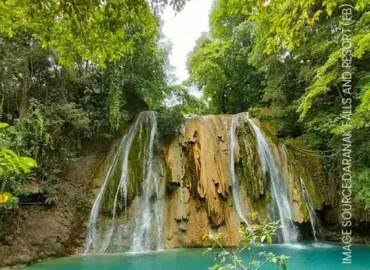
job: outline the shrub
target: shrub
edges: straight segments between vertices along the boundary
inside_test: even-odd
[[[240,234],[240,238],[239,245],[231,250],[224,247],[221,242],[221,235],[209,233],[202,238],[209,244],[212,246],[206,250],[206,253],[211,252],[216,248],[221,248],[221,252],[217,252],[215,259],[215,264],[209,269],[216,270],[246,270],[259,269],[268,263],[272,263],[284,270],[287,270],[286,261],[289,257],[283,255],[277,256],[270,252],[259,252],[261,245],[265,243],[272,244],[272,236],[275,235],[280,226],[279,221],[269,222],[265,221],[259,224],[250,225],[240,228],[239,232]],[[251,256],[247,262],[241,258],[241,253],[245,251],[250,252]],[[253,213],[253,219],[256,219],[257,215]]]

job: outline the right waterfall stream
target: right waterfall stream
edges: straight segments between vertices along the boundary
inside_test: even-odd
[[[293,220],[292,212],[290,202],[289,203],[288,185],[278,166],[271,147],[258,125],[247,115],[245,116],[253,129],[257,142],[258,153],[264,176],[265,176],[266,180],[270,182],[271,186],[271,193],[274,204],[273,215],[278,217],[282,225],[280,238],[283,243],[295,243],[298,239],[298,232],[296,227],[292,220]]]
[[[315,241],[317,241],[319,236],[322,240],[324,238],[321,226],[320,221],[315,211],[313,202],[311,197],[305,185],[304,181],[301,176],[300,178],[300,182],[302,190],[303,193],[306,201],[306,204],[310,220],[312,231],[313,236]]]

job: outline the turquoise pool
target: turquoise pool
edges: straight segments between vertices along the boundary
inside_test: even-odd
[[[65,270],[124,270],[165,270],[169,269],[182,270],[204,270],[212,266],[213,258],[212,254],[202,255],[204,249],[178,249],[142,254],[126,254],[74,256],[66,258],[51,260],[39,263],[26,267],[27,270],[42,270],[46,269]],[[350,269],[363,270],[370,270],[370,246],[354,245],[353,250],[352,265],[343,265],[341,262],[342,257],[340,244],[321,244],[274,245],[262,248],[278,255],[283,254],[291,257],[288,262],[288,269],[299,270],[310,270],[315,269],[332,270],[346,270]],[[269,265],[261,269],[279,269],[274,266]],[[244,258],[248,259],[248,254],[244,254]]]

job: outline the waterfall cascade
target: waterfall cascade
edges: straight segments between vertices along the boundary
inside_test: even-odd
[[[278,166],[272,149],[270,145],[262,132],[255,122],[247,115],[247,119],[251,125],[254,131],[257,142],[259,156],[263,172],[265,176],[271,184],[271,189],[273,201],[275,205],[273,214],[280,220],[282,227],[281,240],[285,243],[293,243],[297,242],[298,234],[297,230],[292,220],[293,220],[292,212],[288,194],[288,184],[282,174]]]
[[[213,229],[227,236],[226,245],[234,245],[238,243],[240,220],[247,226],[249,212],[259,211],[261,217],[281,221],[282,228],[278,235],[280,241],[286,243],[297,243],[298,232],[294,222],[302,222],[307,219],[307,208],[315,239],[320,232],[320,224],[314,208],[322,203],[316,184],[310,177],[299,180],[300,173],[291,164],[298,164],[304,175],[310,176],[311,171],[306,171],[304,161],[295,158],[289,159],[287,152],[281,153],[262,131],[257,123],[246,114],[191,117],[187,120],[178,136],[165,148],[159,148],[157,132],[157,121],[155,112],[143,112],[138,115],[135,122],[121,141],[108,169],[91,211],[84,253],[114,253],[127,251],[138,252],[161,249],[165,247],[190,247],[203,245],[201,237]]]
[[[300,181],[303,194],[304,194],[306,205],[308,212],[312,229],[313,236],[315,241],[317,241],[318,237],[323,238],[323,235],[321,226],[320,221],[315,211],[314,205],[311,197],[305,185],[304,180],[300,176]]]
[[[95,201],[90,216],[84,253],[95,252],[101,253],[108,252],[121,252],[127,250],[137,252],[151,250],[162,249],[163,210],[164,190],[164,183],[157,173],[155,151],[157,128],[156,116],[154,112],[142,112],[138,116],[128,133],[122,140],[111,165],[106,174],[105,180]],[[105,210],[102,214],[103,200],[105,200]],[[111,211],[111,215],[107,216],[106,211]],[[134,162],[140,160],[141,165]]]

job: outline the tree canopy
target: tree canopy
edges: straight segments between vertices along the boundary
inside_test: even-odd
[[[180,0],[171,1],[163,0],[153,0],[151,9],[146,0],[108,0],[104,1],[92,0],[16,0],[0,1],[0,34],[12,37],[23,32],[31,33],[32,39],[40,44],[44,48],[52,48],[56,53],[60,63],[70,67],[75,61],[88,60],[103,68],[109,62],[119,59],[134,52],[136,43],[142,39],[155,37],[158,33],[158,24],[152,9],[161,9],[166,5],[171,4],[175,10],[181,10],[186,1]]]

